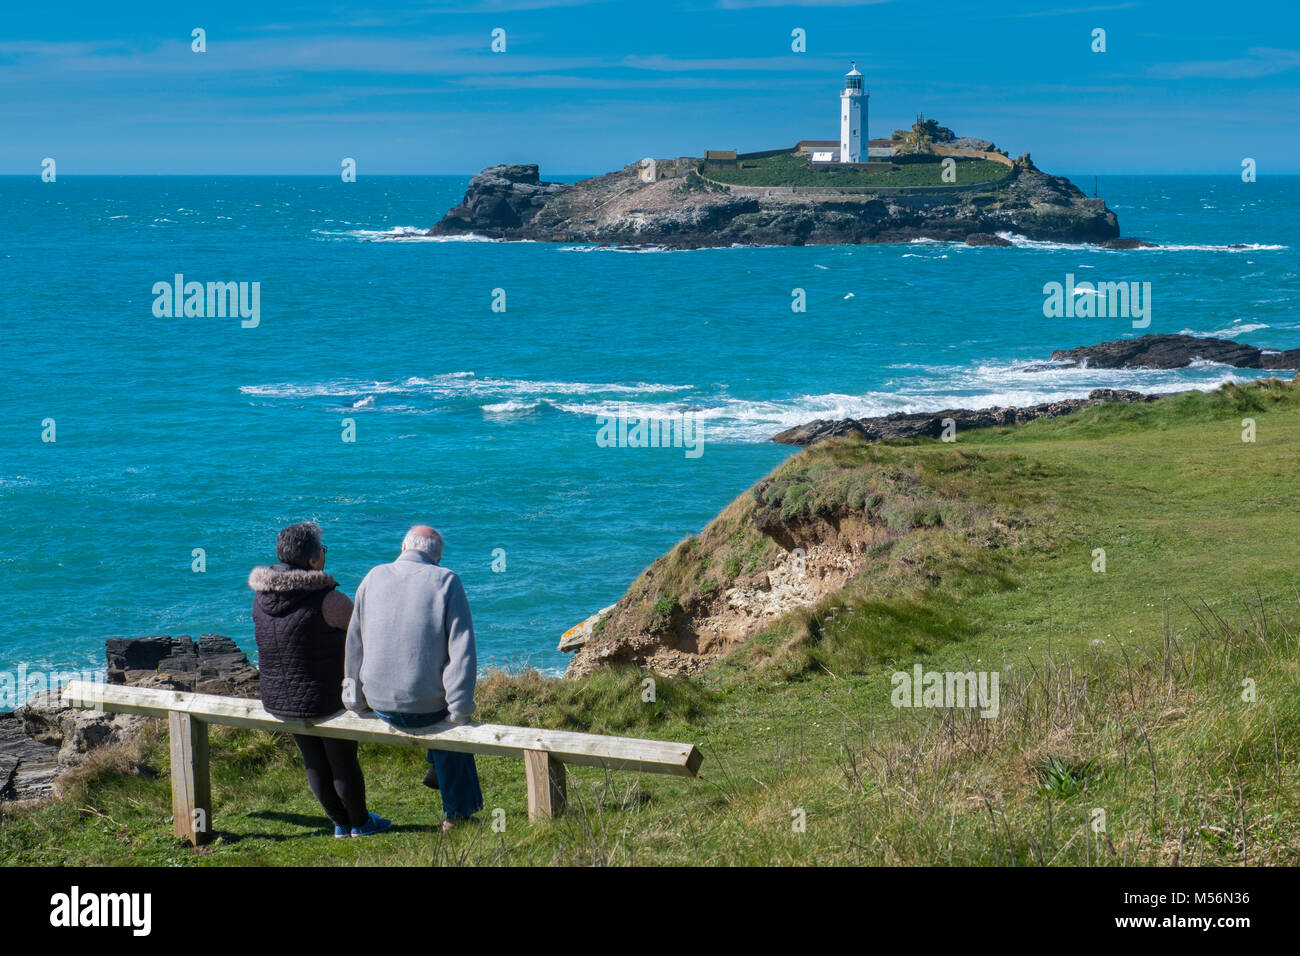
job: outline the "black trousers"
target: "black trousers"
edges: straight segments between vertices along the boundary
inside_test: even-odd
[[[369,821],[366,805],[364,778],[358,759],[358,743],[354,741],[299,735],[292,735],[304,759],[309,787],[334,824],[349,827],[361,827]]]

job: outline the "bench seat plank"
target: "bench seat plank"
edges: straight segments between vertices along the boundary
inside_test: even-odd
[[[703,758],[694,744],[494,724],[455,725],[444,722],[414,733],[395,729],[375,717],[366,717],[343,711],[326,718],[311,720],[285,720],[267,713],[258,700],[73,680],[63,688],[64,701],[70,706],[158,717],[177,711],[208,723],[368,742],[523,758],[527,752],[543,751],[563,763],[691,777],[695,777]]]

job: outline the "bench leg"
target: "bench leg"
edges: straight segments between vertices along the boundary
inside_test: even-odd
[[[207,843],[211,834],[211,803],[209,769],[208,729],[206,724],[184,712],[171,711],[168,715],[170,747],[174,835],[196,846]]]
[[[524,754],[528,801],[529,820],[549,819],[564,811],[567,799],[566,771],[563,763],[546,751],[526,750]]]

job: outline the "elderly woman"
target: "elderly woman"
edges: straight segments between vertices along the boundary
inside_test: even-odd
[[[262,704],[269,713],[285,719],[312,719],[330,716],[341,710],[345,639],[353,608],[351,600],[337,589],[337,581],[323,570],[327,549],[321,539],[321,529],[313,522],[302,522],[280,530],[275,547],[280,564],[254,567],[247,583],[255,593],[253,614],[259,661]],[[390,828],[391,822],[367,810],[364,781],[356,741],[294,734],[294,739],[304,759],[309,787],[335,825],[335,837],[365,836]]]

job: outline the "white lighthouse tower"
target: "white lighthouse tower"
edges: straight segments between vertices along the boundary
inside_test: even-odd
[[[869,96],[863,90],[863,74],[856,69],[856,61],[851,64],[851,71],[846,74],[844,88],[841,93],[840,156],[840,163],[857,163],[866,161],[866,152],[861,144],[866,141],[867,103]]]

